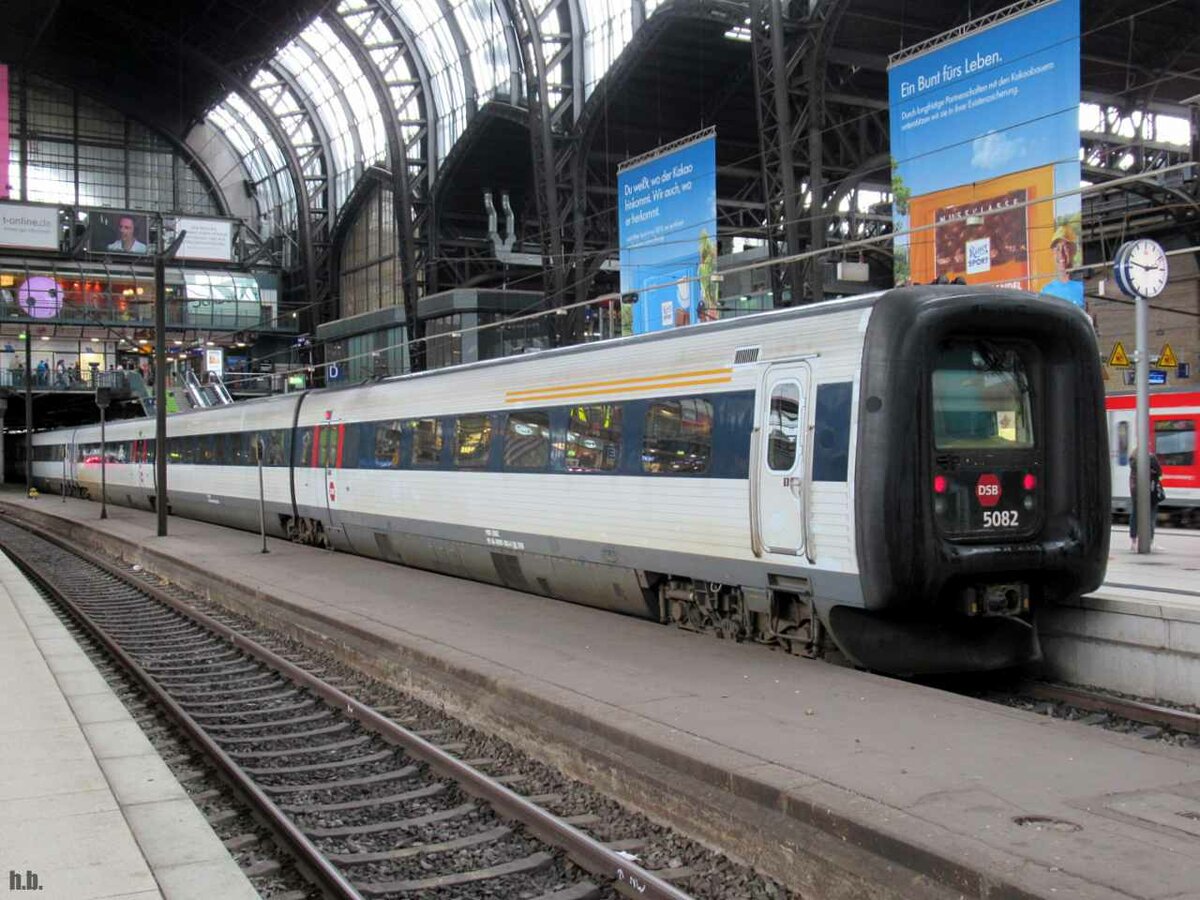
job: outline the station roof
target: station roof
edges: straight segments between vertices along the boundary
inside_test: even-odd
[[[7,0],[0,15],[0,58],[76,87],[181,139],[203,121],[232,143],[251,176],[282,207],[288,204],[287,167],[318,165],[333,184],[333,215],[371,165],[387,164],[387,129],[398,121],[412,178],[430,185],[482,111],[512,110],[482,130],[499,138],[498,149],[511,166],[528,165],[526,154],[509,154],[522,141],[520,108],[526,103],[525,66],[511,11],[526,7],[541,24],[541,57],[557,113],[577,122],[615,63],[627,69],[621,91],[603,98],[612,162],[679,135],[671,123],[711,112],[722,117],[721,140],[738,145],[720,164],[755,170],[754,94],[746,43],[737,37],[749,14],[750,0],[185,0],[156,4],[85,0]],[[1179,114],[1200,92],[1200,35],[1195,26],[1196,0],[1081,0],[1083,26],[1081,64],[1085,99],[1125,109],[1150,108]],[[1007,5],[1006,0],[923,0],[792,0],[784,4],[793,23],[819,2],[843,7],[827,56],[837,75],[829,95],[886,117],[888,55]],[[633,63],[622,56],[648,24],[667,16],[674,24]],[[381,108],[371,84],[379,85],[376,69],[387,88],[391,109]],[[866,137],[886,151],[886,133]],[[455,176],[468,177],[471,167],[458,166]]]

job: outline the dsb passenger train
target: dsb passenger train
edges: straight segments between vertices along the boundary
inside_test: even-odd
[[[168,418],[169,502],[171,513],[257,531],[260,493],[253,446],[262,442],[268,530],[293,539],[742,639],[774,643],[800,654],[842,656],[863,667],[900,674],[994,669],[1025,663],[1039,656],[1033,617],[1039,607],[1093,589],[1101,583],[1109,541],[1110,482],[1099,355],[1089,320],[1069,303],[1003,290],[929,285],[395,378],[348,388],[307,391]],[[107,427],[108,502],[152,509],[156,505],[154,422],[128,419]],[[99,497],[100,429],[91,426],[34,436],[34,472],[39,487]]]

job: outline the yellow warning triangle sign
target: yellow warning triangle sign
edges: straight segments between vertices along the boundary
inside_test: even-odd
[[[1130,360],[1125,350],[1121,341],[1116,341],[1114,345],[1108,361],[1109,365],[1114,367],[1127,368],[1131,365]]]
[[[1174,352],[1169,343],[1164,343],[1158,359],[1158,366],[1162,368],[1174,368],[1178,366],[1178,360]]]

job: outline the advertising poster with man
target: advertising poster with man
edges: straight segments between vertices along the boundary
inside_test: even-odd
[[[149,217],[145,214],[126,212],[91,211],[89,215],[89,236],[88,247],[91,252],[102,253],[117,253],[143,255],[149,253]]]
[[[1049,0],[1005,16],[956,29],[952,36],[932,39],[895,55],[888,70],[894,206],[896,283],[929,283],[941,279],[1042,292],[1084,306],[1082,282],[1071,278],[1070,269],[1081,262],[1079,194],[1079,175],[1079,0]]]
[[[716,186],[715,131],[708,129],[626,162],[618,170],[618,224],[620,251],[620,284],[622,293],[639,295],[632,313],[632,333],[647,333],[716,318],[716,283],[712,278],[716,271]]]

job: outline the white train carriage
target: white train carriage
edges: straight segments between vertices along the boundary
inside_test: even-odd
[[[1030,609],[1099,584],[1107,549],[1108,485],[1099,369],[1092,330],[1071,306],[1007,291],[920,287],[654,334],[253,402],[168,419],[170,511],[243,528],[258,528],[258,479],[252,447],[263,442],[268,528],[278,535],[424,568],[818,654],[836,648],[860,664],[900,672],[993,668],[1037,657]],[[152,423],[138,419],[109,426],[109,501],[154,507]],[[55,478],[98,497],[98,427],[36,435],[35,476],[53,490]]]

